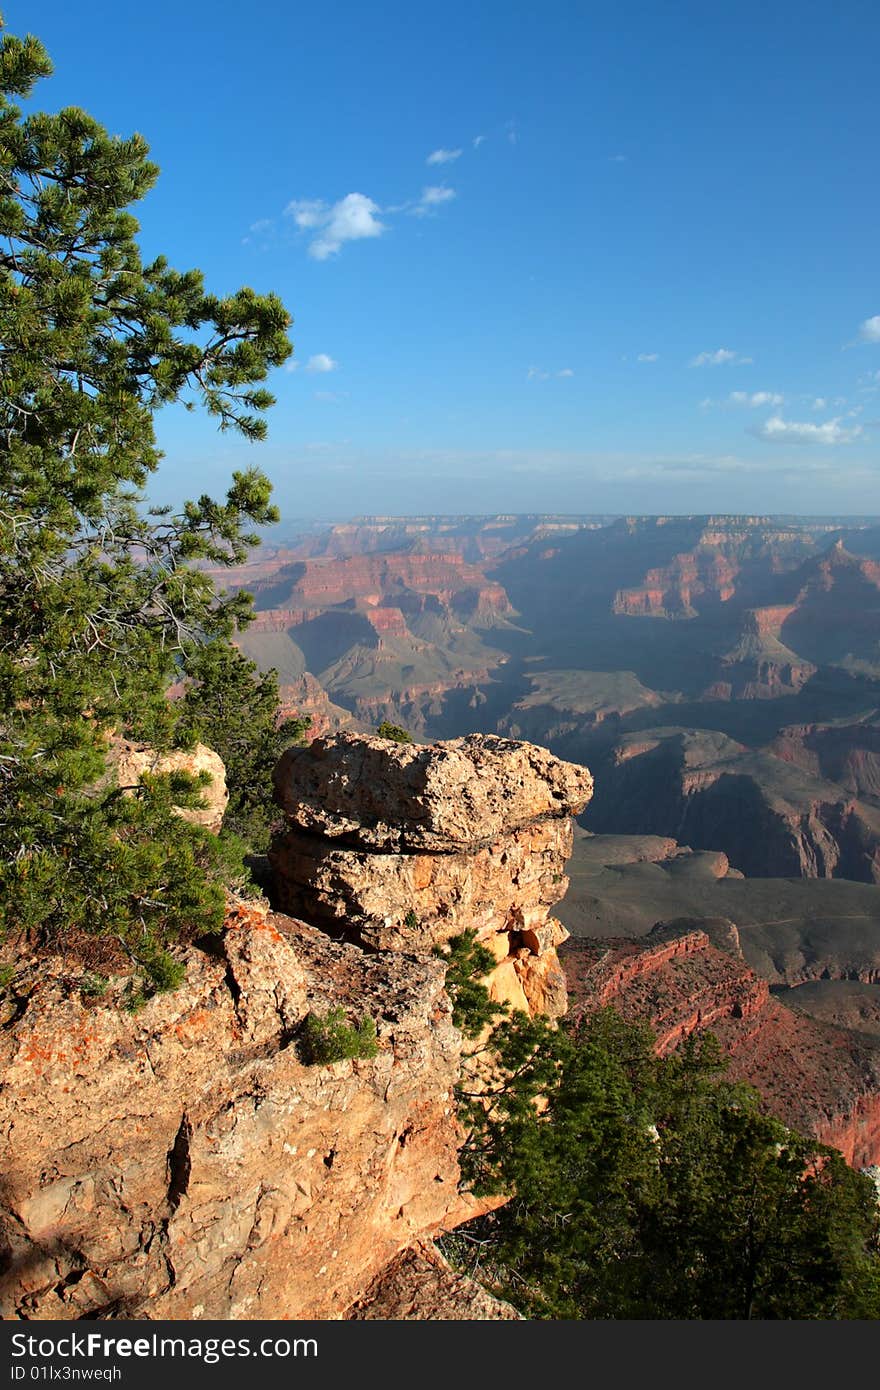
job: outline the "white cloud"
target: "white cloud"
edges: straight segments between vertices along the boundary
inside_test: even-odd
[[[650,353],[638,353],[636,361],[644,363],[651,363],[656,362],[659,358],[659,354],[655,352]]]
[[[461,148],[451,149],[439,148],[428,155],[425,163],[430,166],[439,165],[453,162],[459,158],[463,152]]]
[[[779,408],[784,402],[784,397],[780,394],[764,390],[751,393],[740,391],[731,392],[728,399],[732,404],[758,408],[770,406]]]
[[[331,205],[321,200],[294,200],[286,207],[286,212],[301,230],[319,230],[319,235],[309,243],[309,253],[314,259],[323,260],[337,254],[346,242],[379,236],[388,229],[377,217],[381,210],[376,203],[363,194],[354,191]]]
[[[473,138],[472,144],[474,149],[479,148],[481,144],[485,142],[488,136],[481,134]]]
[[[446,186],[428,186],[423,189],[419,201],[408,209],[413,216],[425,216],[444,204],[453,200],[457,197],[456,190]]]
[[[859,336],[862,341],[872,343],[880,343],[880,315],[875,315],[862,322],[859,329]]]
[[[704,351],[692,358],[689,364],[691,367],[712,366],[731,364],[745,365],[752,363],[753,359],[748,356],[744,356],[733,350],[725,348],[720,348],[713,351]]]
[[[613,155],[609,156],[609,162],[620,163],[628,162],[628,156],[622,153],[618,153]]]
[[[573,368],[567,367],[552,371],[533,365],[528,368],[527,373],[527,380],[547,381],[554,376],[558,378],[566,379],[574,377],[575,373]]]
[[[815,397],[810,408],[813,410],[823,410],[827,408],[828,402],[826,397]]]
[[[318,353],[310,357],[306,365],[306,370],[310,372],[323,373],[328,373],[338,369],[338,362],[325,353]]]
[[[841,425],[839,417],[820,424],[809,422],[786,421],[777,414],[750,431],[767,442],[786,444],[821,444],[834,446],[852,442],[861,436],[863,432],[861,425],[848,428]]]
[[[291,201],[285,210],[288,215],[292,216],[298,227],[302,229],[310,229],[320,226],[329,216],[328,205],[322,200],[316,200],[301,199]]]

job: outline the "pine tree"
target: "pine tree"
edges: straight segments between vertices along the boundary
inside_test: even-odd
[[[757,1092],[724,1077],[724,1060],[714,1037],[695,1038],[670,1057],[656,1058],[650,1031],[607,1011],[554,1032],[541,1020],[509,1019],[496,1028],[497,1082],[458,1102],[468,1135],[462,1154],[463,1173],[476,1193],[507,1193],[511,1200],[474,1227],[484,1272],[494,1277],[499,1290],[532,1316],[551,1318],[801,1319],[880,1318],[880,1221],[872,1182],[848,1167],[839,1153],[790,1129],[764,1112]]]
[[[188,684],[182,699],[180,733],[210,745],[223,760],[230,797],[224,819],[224,827],[241,837],[249,850],[260,854],[267,848],[273,827],[281,817],[273,798],[272,772],[284,748],[302,741],[312,721],[309,716],[280,719],[277,672],[259,673],[256,665],[226,641],[210,642],[198,650],[187,666]]]
[[[198,798],[198,788],[180,777],[145,779],[133,795],[121,793],[106,776],[108,741],[113,731],[166,748],[183,736],[180,707],[166,699],[167,686],[184,675],[206,642],[219,654],[249,615],[249,595],[216,596],[209,577],[192,563],[238,564],[259,537],[249,528],[278,519],[267,479],[255,469],[236,473],[224,501],[203,496],[179,510],[145,507],[142,489],[161,460],[153,427],[156,409],[173,401],[204,408],[220,425],[258,441],[273,397],[260,382],[290,355],[289,316],[279,298],[244,288],[224,299],[207,293],[199,270],[177,272],[161,257],[144,264],[130,207],[147,194],[158,176],[143,137],[116,138],[78,107],[23,116],[12,98],[27,97],[52,64],[37,38],[4,35],[0,44],[0,846],[0,934],[94,952],[97,937],[162,987],[177,974],[167,946],[183,936],[219,927],[223,909],[224,848],[216,838],[183,822],[173,808]]]

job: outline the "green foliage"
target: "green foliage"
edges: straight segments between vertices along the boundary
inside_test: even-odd
[[[470,1039],[478,1038],[486,1027],[507,1011],[507,1007],[490,1000],[488,990],[480,980],[493,969],[496,963],[491,951],[477,943],[475,929],[468,929],[463,933],[450,939],[443,946],[435,948],[434,953],[447,963],[445,986],[453,1005],[453,1023]]]
[[[191,736],[183,710],[165,697],[170,684],[195,668],[207,643],[215,661],[250,614],[249,595],[216,595],[209,574],[193,563],[238,564],[258,538],[252,527],[277,519],[266,477],[252,469],[236,473],[222,502],[203,496],[180,509],[145,508],[141,490],[160,460],[153,425],[155,410],[168,403],[199,404],[224,428],[261,439],[272,397],[259,383],[290,354],[289,315],[277,297],[244,288],[223,299],[206,292],[200,271],[174,271],[162,257],[144,264],[135,236],[139,225],[128,208],[150,190],[158,175],[143,137],[115,138],[78,107],[23,116],[11,98],[27,96],[52,65],[38,40],[4,35],[0,44],[0,448],[0,838],[5,852],[0,874],[0,934],[21,933],[71,949],[98,936],[160,989],[172,986],[180,971],[166,948],[222,921],[224,878],[236,851],[173,814],[174,797],[198,801],[198,789],[146,779],[134,797],[118,797],[105,774],[110,731],[166,748]]]
[[[203,741],[218,753],[224,763],[230,800],[224,818],[224,828],[240,836],[251,851],[264,852],[279,814],[272,797],[272,771],[284,748],[302,742],[312,720],[308,717],[280,720],[277,674],[273,671],[260,675],[255,664],[229,643],[221,640],[204,644],[187,663],[188,684],[181,702],[180,737]]]
[[[414,744],[414,739],[405,729],[384,719],[376,729],[376,733],[378,737],[399,743],[406,744]]]
[[[411,930],[416,929],[419,925],[419,920],[417,915],[413,909],[408,909],[403,920],[406,927]]]
[[[13,981],[15,973],[15,967],[10,964],[0,965],[0,997],[9,987]]]
[[[310,1064],[327,1064],[350,1058],[370,1058],[375,1056],[378,1048],[375,1021],[366,1015],[353,1027],[346,1022],[345,1012],[340,1006],[329,1010],[324,1017],[311,1011],[304,1021],[301,1038],[301,1052],[304,1061]]]
[[[532,1316],[548,1318],[875,1318],[880,1316],[880,1228],[873,1184],[849,1168],[837,1152],[794,1133],[762,1112],[757,1092],[724,1079],[721,1054],[714,1037],[693,1040],[671,1057],[655,1058],[649,1029],[628,1025],[608,1009],[574,1028],[551,1030],[544,1022],[516,1017],[496,1029],[498,1067],[488,1093],[461,1097],[461,1110],[469,1132],[461,1160],[468,1184],[477,1192],[512,1192],[512,1201],[476,1225],[483,1268],[491,1271],[499,1288]]]
[[[83,976],[80,982],[80,995],[87,1000],[96,1000],[102,998],[106,993],[108,986],[108,979],[99,973],[88,971]]]

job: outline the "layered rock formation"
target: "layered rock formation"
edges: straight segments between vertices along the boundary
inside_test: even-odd
[[[569,886],[563,869],[572,847],[571,816],[584,808],[593,790],[588,770],[558,760],[541,748],[492,736],[478,736],[423,746],[342,733],[286,752],[276,770],[276,794],[289,822],[269,851],[281,906],[374,949],[424,953],[471,928],[499,963],[489,979],[490,994],[528,1012],[558,1016],[565,1011],[565,991],[555,949],[568,933],[549,914]]]
[[[770,699],[796,694],[817,671],[817,667],[788,648],[780,639],[781,629],[794,610],[792,605],[778,605],[744,610],[736,640],[721,656],[717,676],[704,693],[704,699]]]
[[[441,963],[395,955],[372,956],[259,906],[243,906],[230,915],[224,935],[187,950],[185,985],[133,1014],[120,1005],[121,981],[111,981],[107,999],[96,1004],[83,994],[79,972],[57,958],[33,962],[17,973],[14,994],[4,1001],[0,1047],[0,1131],[3,1141],[0,1211],[0,1314],[5,1318],[327,1318],[341,1316],[404,1246],[469,1218],[478,1208],[457,1192],[459,1138],[451,1092],[459,1072],[460,1035],[452,1026]],[[297,1032],[309,1009],[321,1013],[340,1006],[353,1021],[368,1013],[377,1023],[379,1050],[374,1058],[306,1066],[298,1054]]]
[[[793,762],[743,745],[714,730],[659,728],[627,736],[618,743],[600,769],[599,792],[590,810],[589,828],[605,833],[669,835],[696,848],[723,850],[733,866],[750,876],[826,878],[836,877],[871,883],[880,883],[880,810],[848,793],[845,787],[812,775]]]

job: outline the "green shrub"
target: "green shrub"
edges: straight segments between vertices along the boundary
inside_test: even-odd
[[[106,977],[95,972],[88,971],[83,976],[80,982],[80,994],[86,1000],[97,1000],[104,996],[108,987],[108,981]]]
[[[368,1016],[363,1016],[355,1027],[347,1024],[344,1009],[335,1006],[322,1016],[310,1011],[304,1022],[301,1039],[301,1054],[305,1063],[323,1065],[350,1058],[370,1058],[376,1055],[378,1048],[375,1020]]]
[[[385,720],[377,728],[376,733],[378,737],[399,743],[406,744],[413,744],[414,740],[410,734],[402,727]]]

